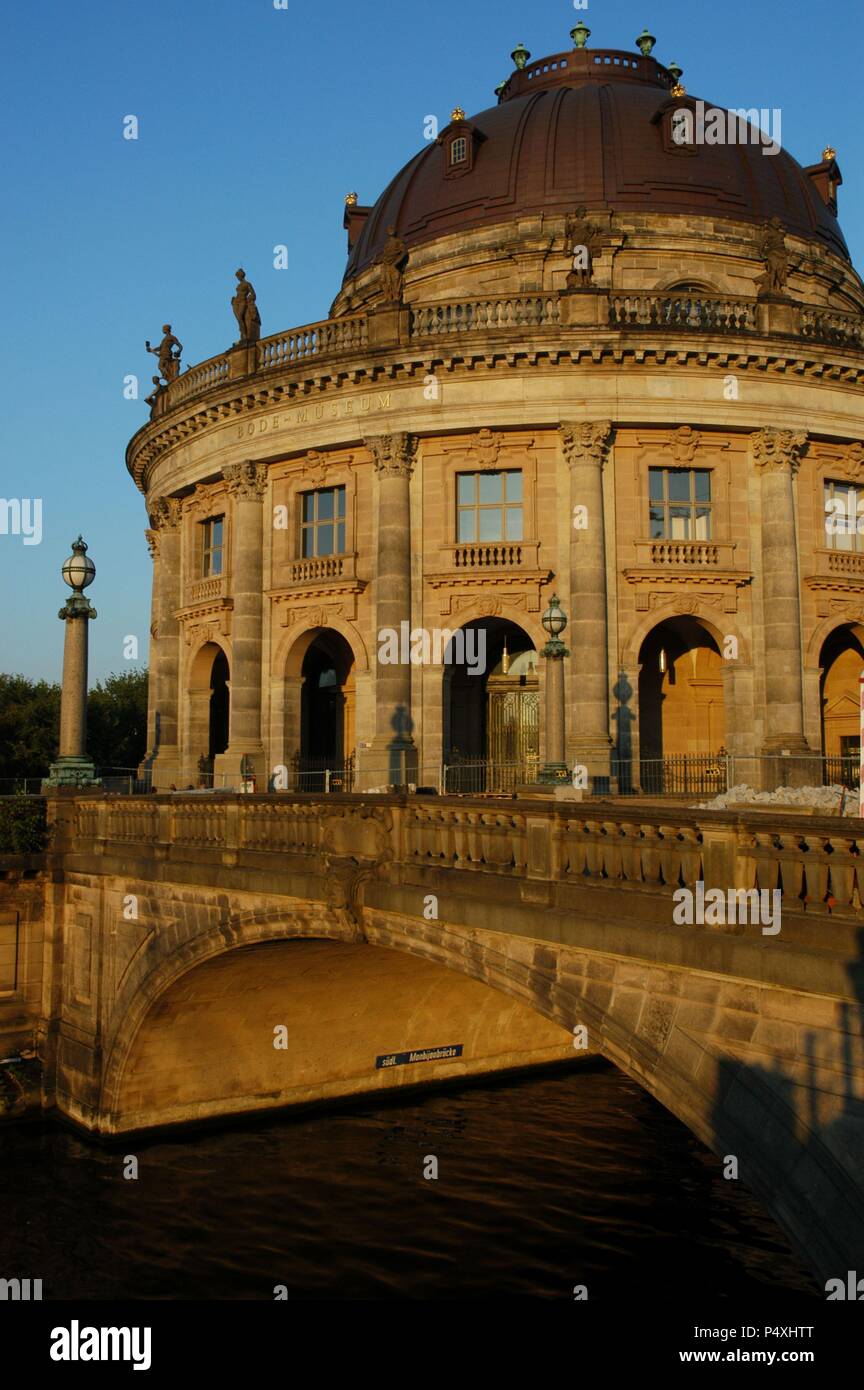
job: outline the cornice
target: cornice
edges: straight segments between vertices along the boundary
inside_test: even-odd
[[[669,334],[663,334],[665,345],[650,342],[650,333],[643,329],[637,341],[621,343],[622,333],[610,333],[605,341],[582,345],[565,341],[536,346],[523,342],[517,350],[497,345],[485,347],[474,337],[464,339],[457,348],[437,342],[390,360],[353,368],[335,366],[305,378],[289,373],[253,377],[237,383],[228,397],[223,383],[159,420],[146,422],[131,440],[126,452],[127,466],[142,493],[148,491],[150,470],[171,449],[215,426],[242,419],[269,407],[296,408],[316,392],[324,397],[338,394],[347,384],[373,389],[383,381],[412,381],[439,367],[449,378],[476,375],[478,369],[492,372],[571,367],[582,372],[626,363],[645,368],[700,367],[732,373],[753,371],[798,380],[839,382],[853,389],[864,389],[864,358],[844,349],[832,358],[830,345],[817,353],[803,349],[798,339],[784,347],[749,344],[737,352],[731,343],[718,348],[716,336],[689,334],[686,342],[669,346]],[[354,439],[362,438],[362,422],[358,417]]]

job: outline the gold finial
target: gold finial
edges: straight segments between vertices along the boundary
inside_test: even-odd
[[[671,96],[677,98],[682,97],[686,95],[686,87],[680,83],[676,83],[671,90]]]
[[[345,200],[346,205],[350,207],[358,206],[359,195],[355,192],[351,192],[346,195]]]
[[[451,122],[460,122],[465,121],[466,117],[465,110],[460,106],[455,107],[451,113]]]
[[[829,145],[823,150],[822,155],[823,162],[829,163],[835,160],[837,155],[837,150]]]

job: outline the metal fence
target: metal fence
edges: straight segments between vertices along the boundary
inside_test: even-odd
[[[445,794],[469,794],[510,795],[521,785],[538,782],[539,758],[534,756],[517,762],[502,763],[491,760],[467,760],[444,765],[442,772],[442,789]]]

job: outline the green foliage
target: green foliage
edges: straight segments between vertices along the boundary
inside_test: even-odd
[[[37,777],[47,775],[49,765],[56,754],[59,728],[60,686],[45,681],[33,682],[21,675],[0,675],[0,779],[22,776]]]
[[[90,691],[88,705],[88,728],[87,751],[96,766],[104,768],[136,768],[146,753],[148,673],[144,670],[131,670],[121,674],[112,673]]]
[[[47,842],[46,809],[44,800],[39,797],[17,796],[0,798],[0,851],[8,853],[37,853],[44,849]]]
[[[21,777],[36,778],[47,776],[50,764],[56,758],[59,740],[60,686],[44,681],[34,682],[21,675],[0,675],[0,779]],[[107,768],[135,768],[146,753],[147,670],[136,670],[111,675],[96,684],[89,694],[87,752],[96,765]]]

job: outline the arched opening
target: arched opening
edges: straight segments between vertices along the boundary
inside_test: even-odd
[[[859,679],[864,669],[864,646],[856,628],[851,625],[843,625],[832,632],[823,644],[820,656],[820,698],[823,777],[827,784],[851,787],[859,784],[860,746]]]
[[[229,740],[230,712],[230,668],[227,655],[219,645],[210,641],[200,649],[193,660],[189,676],[187,761],[184,776],[201,786],[213,786],[215,758],[227,749]]]
[[[640,784],[645,793],[715,794],[725,787],[725,719],[722,657],[714,637],[695,618],[678,615],[661,623],[647,635],[640,650],[639,696]]]
[[[119,1080],[112,1127],[116,1132],[274,1108],[574,1059],[573,1034],[520,1000],[440,964],[406,952],[360,943],[306,937],[242,946],[205,959],[170,984],[153,1002],[130,1044]]]
[[[300,716],[300,747],[295,762],[295,789],[307,791],[334,789],[350,790],[353,780],[355,737],[355,686],[354,655],[346,639],[334,629],[321,629],[306,650],[301,669]]]
[[[523,782],[536,780],[539,762],[539,687],[536,649],[527,634],[517,625],[504,619],[485,619],[469,623],[453,636],[446,655],[443,688],[444,761],[447,768],[447,790],[453,792],[507,792]]]

